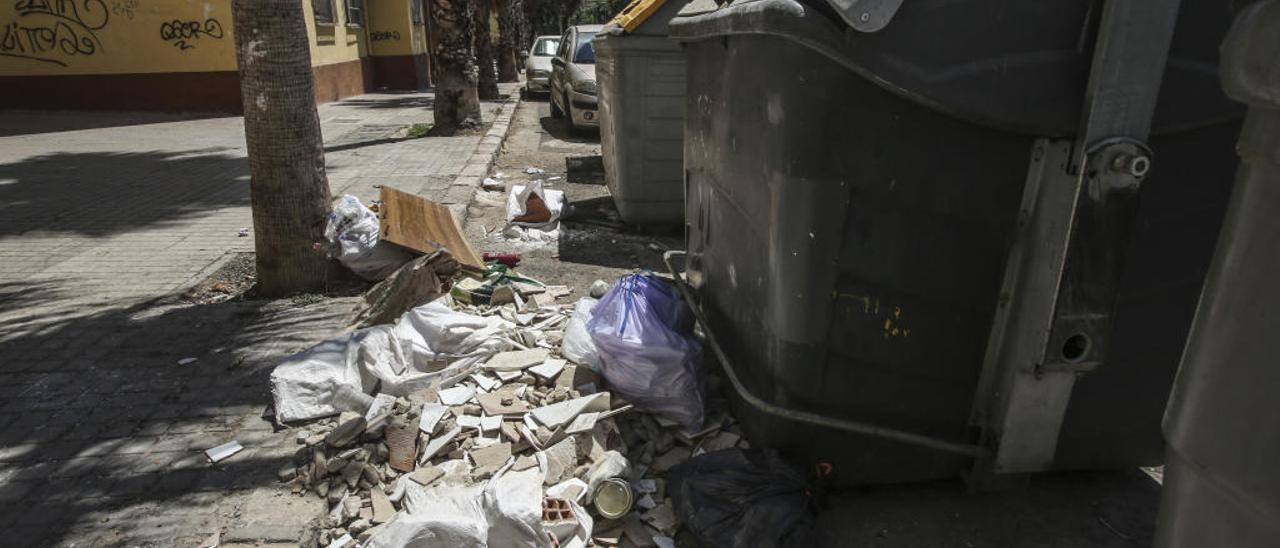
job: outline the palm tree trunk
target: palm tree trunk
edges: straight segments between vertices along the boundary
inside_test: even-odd
[[[519,82],[517,65],[516,40],[518,32],[518,27],[517,23],[519,6],[511,0],[497,0],[498,12],[498,21],[500,37],[497,51],[498,65],[498,81],[506,83]]]
[[[433,110],[435,127],[446,133],[459,128],[479,126],[481,122],[477,84],[477,70],[472,53],[472,29],[468,0],[430,0],[430,26],[432,31],[434,58],[435,90]]]
[[[251,177],[251,193],[259,293],[271,297],[324,289],[331,263],[313,245],[322,240],[325,220],[330,210],[330,191],[326,175],[322,135],[315,103],[314,84],[302,0],[233,0],[237,62],[239,66],[246,141]]]
[[[490,0],[479,0],[474,3],[473,16],[473,21],[475,28],[474,44],[475,48],[475,55],[478,68],[478,79],[477,86],[479,98],[483,100],[493,100],[499,98],[498,82],[494,64],[494,48],[491,35],[491,20]]]

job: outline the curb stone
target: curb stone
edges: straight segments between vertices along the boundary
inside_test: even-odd
[[[449,208],[460,225],[465,226],[468,218],[468,205],[472,200],[476,191],[480,186],[479,181],[487,176],[500,151],[508,135],[516,109],[522,100],[518,92],[512,91],[502,105],[494,120],[482,139],[467,161],[459,175],[454,178],[446,192],[446,200],[442,203]]]

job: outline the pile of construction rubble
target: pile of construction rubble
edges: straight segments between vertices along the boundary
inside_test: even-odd
[[[698,432],[686,432],[672,421],[643,413],[610,391],[592,362],[561,350],[576,310],[589,309],[595,299],[583,298],[583,305],[556,302],[569,292],[528,283],[505,284],[486,304],[469,304],[449,296],[407,312],[395,326],[375,326],[323,344],[280,366],[272,377],[278,419],[302,422],[295,435],[300,448],[293,463],[279,473],[298,495],[324,497],[330,509],[302,545],[336,548],[347,546],[673,546],[678,525],[664,480],[665,471],[703,452],[746,446],[732,420],[723,414],[707,416]]]

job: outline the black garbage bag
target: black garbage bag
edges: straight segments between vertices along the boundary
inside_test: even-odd
[[[675,514],[702,546],[719,548],[810,547],[825,545],[815,525],[815,514],[821,506],[821,487],[809,484],[804,475],[789,465],[772,449],[728,449],[700,455],[674,468],[667,474],[668,490],[673,500]]]

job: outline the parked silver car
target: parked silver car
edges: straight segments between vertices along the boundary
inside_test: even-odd
[[[603,25],[581,25],[568,28],[561,38],[556,56],[551,59],[552,71],[550,82],[551,92],[551,116],[558,118],[568,116],[571,130],[587,127],[599,127],[599,118],[597,112],[597,91],[595,75],[595,58],[591,40],[602,29]]]
[[[530,49],[525,63],[526,77],[526,91],[531,92],[546,92],[550,90],[549,81],[552,70],[551,60],[556,54],[560,40],[559,36],[538,36]]]

